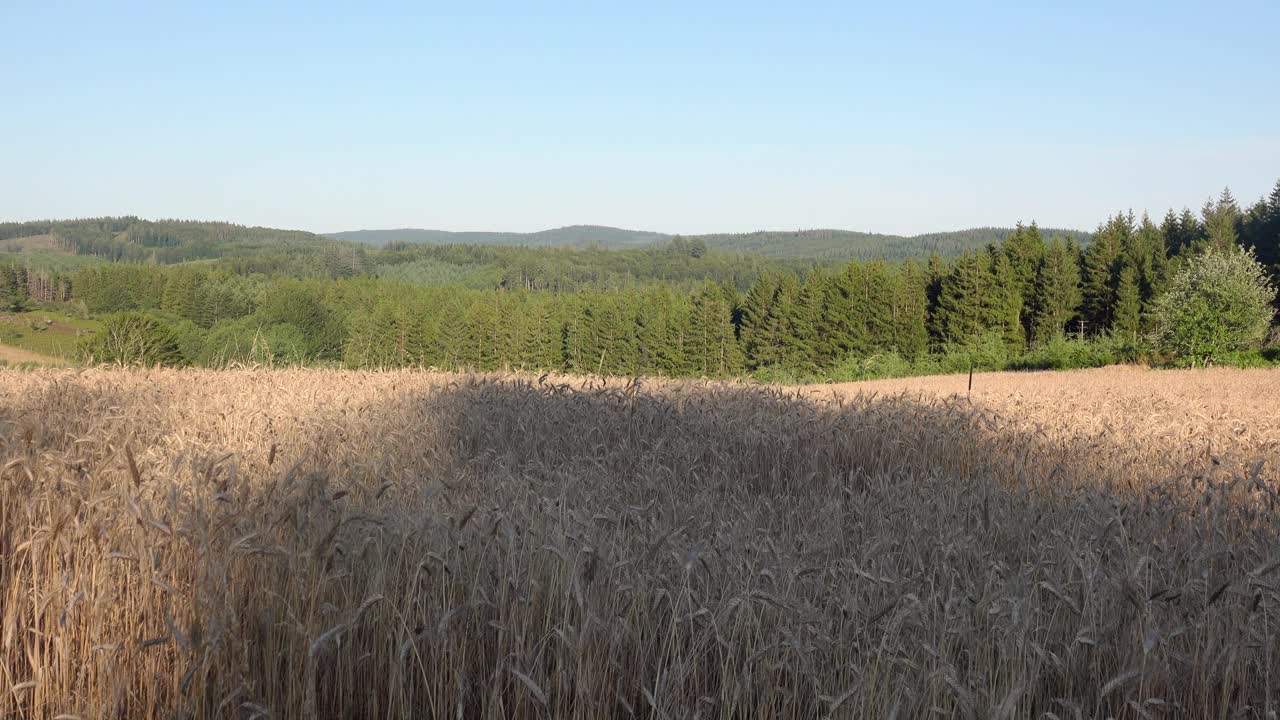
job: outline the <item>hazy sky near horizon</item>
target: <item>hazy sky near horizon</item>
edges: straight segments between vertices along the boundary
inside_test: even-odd
[[[677,233],[826,227],[906,234],[1026,221],[1088,229],[1118,209],[1195,208],[1228,184],[1243,205],[1269,191],[1280,175],[1279,2],[1042,2],[861,4],[848,2],[442,3],[20,3],[9,0],[0,11],[5,38],[0,66],[0,221],[126,214],[218,220],[320,231],[396,227],[528,231],[584,222]]]

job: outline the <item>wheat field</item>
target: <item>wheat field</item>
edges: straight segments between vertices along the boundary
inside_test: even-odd
[[[730,384],[310,370],[144,371],[66,370],[0,372],[0,718],[718,718],[913,717],[1020,718],[1274,717],[1280,708],[1280,415],[1280,373],[1271,371],[1155,371],[1132,369],[988,375],[938,378],[782,389]]]

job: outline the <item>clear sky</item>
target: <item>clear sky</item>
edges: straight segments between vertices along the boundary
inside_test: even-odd
[[[0,0],[0,220],[128,214],[230,221],[320,231],[396,227],[524,231],[584,222],[680,233],[821,227],[909,233],[1036,220],[1043,226],[1093,227],[1110,212],[1199,205],[1228,184],[1243,203],[1257,199],[1280,178],[1280,1],[1177,2],[833,3],[678,2],[498,3],[25,2]]]

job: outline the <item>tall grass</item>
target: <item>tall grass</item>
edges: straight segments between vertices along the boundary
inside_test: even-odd
[[[1275,376],[1261,371],[1163,372],[1111,371],[978,377],[971,401],[940,384],[787,391],[742,386],[295,370],[291,371],[48,371],[0,376],[0,718],[576,717],[1264,717],[1276,712],[1280,661],[1280,519],[1277,515]]]

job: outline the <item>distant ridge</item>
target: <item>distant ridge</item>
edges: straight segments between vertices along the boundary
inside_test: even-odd
[[[410,228],[379,230],[359,230],[326,234],[331,238],[382,246],[390,242],[438,244],[472,244],[506,246],[551,247],[584,247],[597,246],[607,249],[619,249],[641,247],[668,240],[671,236],[666,234],[592,225],[575,225],[529,233],[472,231],[460,232]]]
[[[689,239],[702,239],[708,247],[722,252],[756,254],[776,258],[866,259],[871,258],[901,259],[911,257],[952,256],[980,249],[989,243],[1002,241],[1014,228],[984,227],[965,230],[905,236],[830,229],[817,229],[786,231],[760,231],[751,233],[687,235]],[[327,234],[330,238],[382,246],[392,242],[435,244],[469,244],[536,247],[598,247],[604,249],[623,249],[645,247],[669,241],[674,235],[591,225],[576,225],[530,233],[472,231],[464,232],[418,229],[362,230]],[[1040,228],[1045,239],[1062,235],[1082,244],[1089,242],[1090,233],[1071,229]]]

